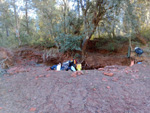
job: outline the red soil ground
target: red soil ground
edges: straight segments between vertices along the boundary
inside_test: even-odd
[[[62,71],[58,72],[54,71],[48,71],[48,67],[43,65],[29,66],[30,65],[24,66],[17,66],[13,67],[8,70],[8,74],[0,77],[0,113],[149,113],[150,109],[150,81],[149,83],[150,75],[150,69],[149,71],[150,66],[142,64],[140,65],[137,64],[132,67],[122,66],[108,66],[103,69],[97,70],[89,70],[83,71],[83,75],[78,76],[74,77],[71,76],[72,72],[70,71]],[[104,73],[111,73],[115,74],[112,77],[104,75]]]

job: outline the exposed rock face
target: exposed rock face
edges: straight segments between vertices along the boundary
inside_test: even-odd
[[[43,57],[42,59],[43,52],[32,48],[21,48],[15,52],[16,60],[17,61],[19,60],[16,58],[21,58],[21,60],[25,59],[30,61],[34,61],[36,63],[43,63]]]
[[[12,51],[8,49],[1,47],[0,48],[0,60],[1,68],[5,69],[10,67],[11,66],[15,65],[14,64],[14,55]]]
[[[62,62],[62,57],[60,56],[62,56],[59,52],[59,50],[55,48],[51,48],[50,50],[46,50],[44,54],[43,55],[43,59],[44,63],[49,64],[57,64],[61,62]]]
[[[43,55],[43,59],[44,63],[49,64],[47,65],[52,65],[65,62],[66,61],[73,59],[73,52],[68,52],[70,51],[63,53],[59,52],[59,49],[55,48],[51,48],[51,49],[45,51]]]

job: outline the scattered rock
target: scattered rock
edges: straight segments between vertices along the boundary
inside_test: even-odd
[[[98,68],[98,71],[104,71],[104,68]]]
[[[75,72],[71,74],[72,77],[76,77],[77,76]]]
[[[103,74],[107,76],[111,76],[110,77],[114,76],[114,73],[110,73],[104,72]]]
[[[96,91],[96,88],[93,88],[93,91]]]
[[[47,74],[46,77],[52,76],[51,75],[51,74]]]
[[[26,59],[27,60],[34,61],[36,63],[43,63],[43,57],[42,59],[43,52],[32,48],[22,48],[20,49],[15,52],[15,56],[19,58],[21,57],[21,59]]]
[[[73,72],[71,75],[72,77],[76,77],[77,75],[81,75],[85,74],[81,71],[75,71],[77,72]]]
[[[36,108],[30,108],[30,111],[36,111]]]
[[[26,69],[23,67],[13,67],[9,69],[8,68],[7,73],[11,75],[18,73],[25,72],[29,72],[30,70],[31,69]]]
[[[6,70],[1,68],[1,64],[0,67],[0,76],[6,74],[8,72]]]
[[[110,89],[110,86],[107,86],[107,89]]]
[[[113,82],[117,82],[119,79],[115,77],[111,80],[115,81]]]
[[[108,81],[107,78],[102,78],[102,81],[107,82]]]

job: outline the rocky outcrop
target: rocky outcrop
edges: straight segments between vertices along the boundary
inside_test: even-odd
[[[9,67],[14,65],[14,55],[12,51],[8,49],[1,47],[0,48],[0,62],[1,68],[5,69],[8,68],[9,68]]]
[[[20,58],[22,59],[20,60],[25,60],[23,59],[27,60],[32,61],[36,63],[43,63],[43,57],[42,59],[43,52],[32,48],[22,48],[18,49],[15,53],[16,59],[17,62],[19,57]]]
[[[50,48],[52,49],[46,50],[45,51],[43,55],[43,59],[44,63],[49,64],[57,64],[61,62],[62,62],[62,56],[60,52],[59,54],[59,50],[55,48]]]

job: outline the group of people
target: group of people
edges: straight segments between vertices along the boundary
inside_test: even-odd
[[[51,67],[50,68],[51,70],[55,70],[59,71],[62,70],[66,70],[66,71],[70,70],[75,72],[76,70],[80,71],[81,69],[81,64],[77,64],[77,60],[73,59],[74,60],[69,60],[65,62],[61,63],[63,64],[60,63],[56,65],[54,65]]]

